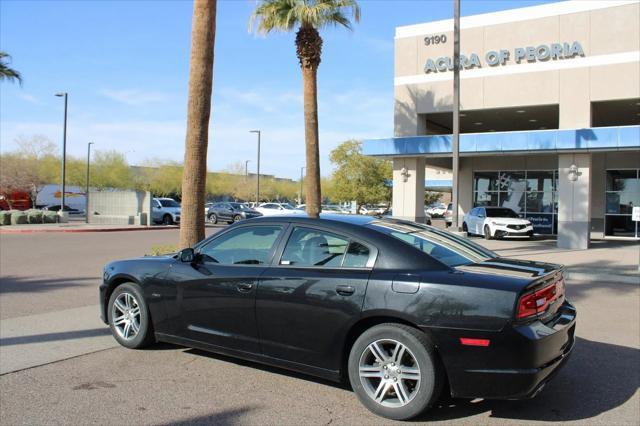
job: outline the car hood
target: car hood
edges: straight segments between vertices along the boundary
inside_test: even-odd
[[[529,220],[518,218],[489,217],[487,220],[499,223],[504,223],[510,225],[525,225],[529,223]]]

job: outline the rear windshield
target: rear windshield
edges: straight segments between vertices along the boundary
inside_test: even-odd
[[[367,227],[391,236],[422,251],[439,261],[451,267],[480,262],[498,257],[497,254],[473,242],[446,231],[420,224],[379,220],[370,222]]]
[[[241,203],[229,203],[233,209],[238,210],[248,210],[248,207],[245,205]]]
[[[486,208],[486,216],[488,217],[499,218],[519,218],[519,216],[512,210],[508,208]]]

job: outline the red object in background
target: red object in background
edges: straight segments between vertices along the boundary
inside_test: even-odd
[[[25,210],[30,209],[32,205],[30,195],[26,192],[17,191],[9,194],[9,199],[11,203],[9,203],[5,197],[0,197],[0,210],[8,210],[12,209],[19,210]]]

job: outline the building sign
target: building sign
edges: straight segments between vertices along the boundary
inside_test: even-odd
[[[538,46],[529,46],[516,48],[512,51],[504,49],[487,51],[482,62],[479,55],[475,53],[468,55],[460,55],[460,70],[466,69],[481,68],[484,64],[491,67],[507,65],[514,62],[518,64],[525,62],[529,63],[542,62],[553,60],[559,60],[575,58],[576,56],[585,57],[584,50],[579,42],[575,41],[572,43],[567,42],[561,43],[542,44]],[[435,73],[440,72],[453,71],[453,61],[452,57],[441,57],[434,59],[430,58],[425,62],[424,73]]]

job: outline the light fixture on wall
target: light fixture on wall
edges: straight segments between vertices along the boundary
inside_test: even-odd
[[[572,164],[569,168],[567,176],[570,181],[573,182],[577,181],[578,177],[582,174],[581,173],[578,168],[575,164]]]
[[[407,182],[409,177],[409,174],[406,168],[404,167],[403,167],[400,172],[400,173],[402,177],[403,182]]]

